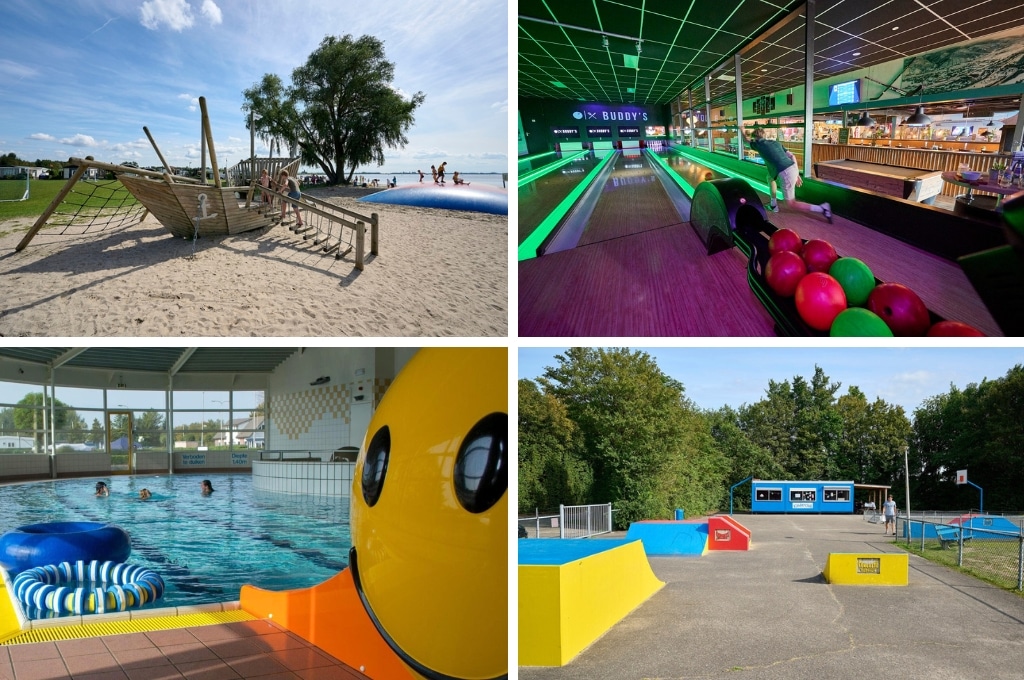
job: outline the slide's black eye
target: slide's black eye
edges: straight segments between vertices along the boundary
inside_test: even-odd
[[[385,480],[389,459],[391,444],[390,432],[388,427],[384,426],[375,433],[368,447],[362,473],[361,485],[364,499],[369,507],[373,507],[379,499]]]
[[[460,504],[471,513],[481,513],[493,506],[507,490],[508,480],[507,442],[508,436],[508,416],[503,413],[493,413],[485,417],[473,426],[463,442],[455,461],[454,476],[455,490]]]

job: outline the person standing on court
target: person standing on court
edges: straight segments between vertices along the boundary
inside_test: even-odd
[[[764,130],[758,127],[753,130],[750,138],[741,127],[741,133],[744,139],[764,160],[770,185],[770,205],[765,207],[772,212],[778,214],[779,210],[776,200],[777,183],[781,185],[787,206],[792,209],[823,214],[831,225],[832,215],[829,202],[818,205],[810,204],[795,199],[795,188],[803,184],[795,156],[776,140],[767,139],[764,135]]]
[[[437,169],[439,183],[444,185],[445,181],[445,175],[446,161],[440,164]]]
[[[892,530],[894,537],[896,534],[896,504],[893,499],[893,495],[889,495],[887,501],[883,504],[884,526],[884,534],[888,534],[890,522],[892,525]]]

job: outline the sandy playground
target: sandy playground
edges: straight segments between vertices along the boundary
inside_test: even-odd
[[[363,272],[354,267],[354,252],[337,260],[283,225],[196,242],[194,259],[192,241],[174,238],[152,215],[137,225],[72,236],[42,230],[21,253],[14,250],[35,219],[10,220],[0,224],[0,336],[167,336],[420,336],[505,337],[508,331],[508,217],[498,215],[356,202],[357,189],[327,188],[308,193],[364,214],[377,212],[381,218],[379,256],[368,255]]]

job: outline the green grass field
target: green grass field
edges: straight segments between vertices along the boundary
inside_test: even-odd
[[[1022,596],[1022,591],[1017,590],[1018,578],[1019,545],[1017,540],[1006,541],[986,540],[965,542],[964,549],[963,567],[958,567],[958,546],[951,546],[942,550],[938,541],[926,539],[922,550],[920,539],[914,539],[908,548],[904,543],[897,544],[909,551],[931,561],[945,565]]]
[[[66,181],[56,180],[30,180],[30,197],[24,201],[0,202],[0,225],[6,220],[27,217],[36,217],[40,215],[65,185]],[[119,182],[109,182],[104,180],[95,183],[82,181],[71,196],[79,195],[79,189],[84,190],[88,185],[103,185],[105,189],[88,198],[81,196],[77,201],[84,201],[84,205],[89,208],[101,208],[113,191],[116,199],[127,192]]]

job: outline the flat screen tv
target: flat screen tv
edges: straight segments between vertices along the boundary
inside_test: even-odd
[[[630,127],[618,126],[618,134],[620,138],[637,138],[641,137],[641,130],[639,127],[635,127],[629,126]]]
[[[564,138],[574,138],[578,139],[580,136],[580,132],[578,127],[558,127],[552,128],[552,132],[555,137]]]
[[[829,85],[829,106],[835,106],[846,104],[860,102],[860,80],[854,80],[845,82]]]

